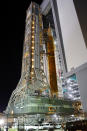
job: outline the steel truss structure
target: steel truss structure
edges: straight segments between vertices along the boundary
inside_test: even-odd
[[[43,25],[42,16],[39,6],[35,3],[31,3],[31,4],[27,11],[26,21],[25,34],[25,35],[22,64],[22,71],[20,80],[16,88],[13,92],[8,103],[5,113],[9,115],[17,116],[17,118],[21,120],[21,117],[25,119],[26,117],[25,124],[25,125],[29,124],[32,125],[39,122],[40,121],[48,121],[49,117],[51,121],[55,121],[56,118],[52,120],[52,115],[56,114],[58,117],[58,115],[62,117],[65,116],[74,114],[79,112],[80,106],[80,104],[82,103],[69,100],[66,100],[57,96],[59,95],[58,84],[59,78],[57,80],[58,74],[57,72],[56,74],[56,68],[58,64],[56,59],[55,61],[55,55],[57,55],[57,48],[55,48],[54,43],[53,35],[52,34],[52,30],[49,25],[49,29],[43,29]],[[78,106],[75,106],[76,103],[78,103]],[[22,123],[23,125],[23,120]]]

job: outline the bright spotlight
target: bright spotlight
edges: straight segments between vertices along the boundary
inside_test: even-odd
[[[55,113],[53,116],[55,120],[58,120],[58,117]]]
[[[57,115],[55,114],[54,113],[53,117],[57,118]]]
[[[3,125],[4,124],[4,120],[2,119],[0,119],[0,125]]]

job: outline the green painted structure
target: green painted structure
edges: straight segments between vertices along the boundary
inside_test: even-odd
[[[8,106],[8,114],[11,113],[20,115],[21,114],[52,114],[56,113],[57,115],[57,113],[61,115],[69,115],[74,113],[74,111],[73,102],[69,100],[69,101],[67,100],[56,98],[41,97],[39,96],[32,96],[32,97],[28,95],[27,94],[25,98],[22,98],[20,99],[14,103],[12,102],[10,106],[9,108]]]

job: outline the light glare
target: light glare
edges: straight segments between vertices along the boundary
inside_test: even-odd
[[[4,124],[4,120],[2,119],[0,119],[0,125],[3,125]]]

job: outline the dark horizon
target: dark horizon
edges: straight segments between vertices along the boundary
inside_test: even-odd
[[[22,57],[23,44],[24,36],[25,27],[26,11],[29,6],[31,2],[30,0],[22,1],[19,2],[15,0],[16,1],[8,1],[7,7],[7,11],[4,13],[3,14],[5,21],[7,20],[8,21],[7,26],[7,33],[3,30],[3,44],[1,44],[1,60],[0,65],[1,73],[0,78],[1,82],[0,95],[0,112],[4,111],[8,103],[10,97],[12,93],[12,92],[16,87],[21,75]],[[86,37],[87,31],[87,19],[86,15],[87,9],[87,1],[85,0],[84,1],[74,0],[75,6],[78,13],[78,17],[79,17],[81,27],[83,31],[84,36],[85,34],[85,39],[87,40],[87,35]],[[33,1],[37,3],[40,4],[42,3],[42,0],[35,0]],[[7,36],[7,39],[4,37],[5,36]],[[87,43],[87,41],[85,42]]]

